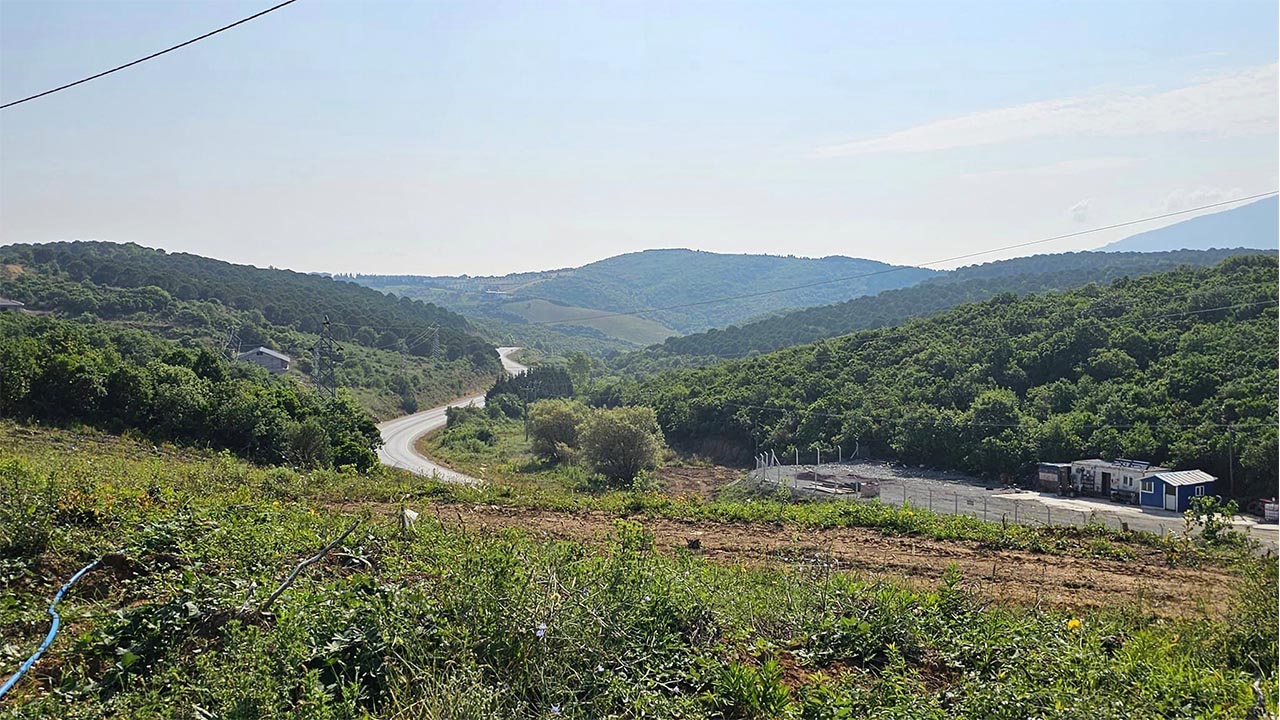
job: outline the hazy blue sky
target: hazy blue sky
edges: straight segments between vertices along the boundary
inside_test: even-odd
[[[376,2],[304,0],[244,26],[154,61],[56,95],[0,111],[0,243],[97,237],[303,270],[439,274],[483,274],[574,265],[626,251],[663,246],[817,256],[839,254],[911,263],[1277,188],[1277,12],[1275,0],[1180,2],[574,2]],[[259,2],[0,2],[0,100],[12,100],[152,52],[268,6]],[[1045,251],[1094,248],[1120,233],[1045,246]]]

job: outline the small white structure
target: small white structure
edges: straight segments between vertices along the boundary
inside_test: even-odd
[[[286,372],[290,369],[291,358],[284,354],[265,347],[258,348],[241,353],[236,357],[240,360],[252,362],[265,368],[270,372],[277,374]]]
[[[1111,461],[1100,459],[1075,460],[1071,464],[1071,483],[1079,494],[1109,497],[1137,504],[1142,490],[1141,481],[1153,475],[1169,471],[1169,468],[1159,467],[1143,461],[1120,459]]]
[[[24,306],[24,303],[11,299],[0,297],[0,312],[17,312],[22,310]]]

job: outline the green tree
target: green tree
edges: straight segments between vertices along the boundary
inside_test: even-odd
[[[591,368],[591,360],[586,354],[580,351],[569,352],[567,359],[567,368],[574,387],[583,392],[590,392]]]
[[[539,401],[529,406],[529,428],[532,452],[542,460],[564,463],[571,462],[578,445],[580,428],[589,413],[586,406],[575,400],[556,399]]]
[[[286,428],[287,456],[290,462],[297,466],[307,468],[319,468],[328,467],[332,460],[332,451],[326,431],[314,417],[302,422],[293,423]]]
[[[581,430],[580,442],[583,455],[592,469],[617,483],[630,483],[641,471],[655,469],[660,462],[663,445],[662,435],[655,412],[650,408],[641,405],[611,409],[597,409],[591,412]]]

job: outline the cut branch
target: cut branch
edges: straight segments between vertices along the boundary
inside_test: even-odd
[[[282,584],[270,595],[259,609],[259,613],[265,613],[285,590],[290,587],[304,568],[319,561],[333,549],[340,544],[354,531],[358,524],[358,520],[352,523],[340,536],[328,544],[315,555],[300,562]]]

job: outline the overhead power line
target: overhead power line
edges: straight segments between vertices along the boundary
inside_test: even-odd
[[[733,301],[805,289],[820,285],[838,283],[948,263],[1014,249],[1032,246],[1126,227],[1276,195],[1279,191],[1270,191],[1181,210],[1069,233],[977,251],[923,263],[893,267],[844,277],[808,282],[804,284],[680,304],[625,311],[601,313],[568,319],[536,321],[526,324],[535,325],[575,324],[593,320],[640,315],[654,312],[674,310]],[[518,298],[524,300],[541,298]]]
[[[863,420],[871,422],[896,422],[921,426],[949,427],[957,429],[969,427],[985,427],[1016,428],[1023,427],[1023,423],[1005,423],[968,421],[920,418],[901,415],[878,417],[853,412],[837,413],[811,411],[804,408],[790,408],[744,404],[724,400],[720,405],[745,410],[754,410],[796,415],[801,418],[820,417],[844,420]],[[1245,428],[1274,426],[1275,422],[1268,420],[1246,419],[1237,422],[1227,423],[1206,421],[1197,423],[1161,422],[1111,423],[1088,423],[1072,424],[1073,427],[1096,429],[1172,428],[1181,429],[1206,427]]]
[[[0,105],[0,109],[4,109],[34,100],[105,76],[169,53],[213,36],[275,11],[293,3],[298,0],[285,0],[285,1],[252,15],[176,45],[119,66],[110,69],[40,93]]]

